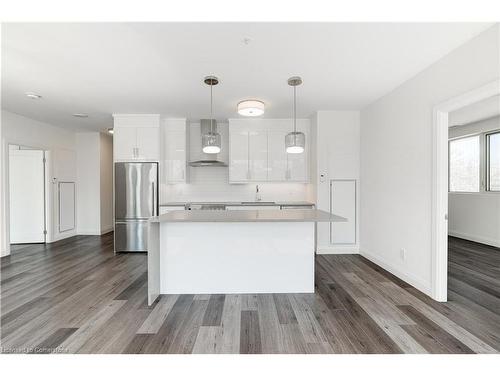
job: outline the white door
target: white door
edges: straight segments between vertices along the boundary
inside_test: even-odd
[[[356,243],[356,180],[332,180],[330,185],[331,201],[331,213],[348,219],[346,222],[335,222],[331,223],[331,243],[341,245]]]
[[[76,222],[75,213],[75,182],[59,182],[58,186],[58,190],[59,222],[59,232],[61,233],[75,229]]]
[[[164,137],[164,143],[165,153],[164,168],[165,166],[164,174],[166,177],[166,182],[169,183],[184,182],[186,175],[186,133],[182,131],[166,131]]]
[[[267,181],[268,153],[267,144],[267,131],[249,131],[249,152],[250,174],[250,181]]]
[[[241,182],[248,181],[249,177],[249,160],[248,137],[248,131],[235,131],[230,133],[230,155],[229,178],[230,182]]]
[[[136,158],[137,138],[137,133],[136,128],[130,127],[115,127],[113,137],[113,146],[114,160],[132,160]]]
[[[9,152],[9,171],[10,211],[10,242],[14,244],[19,243],[41,243],[45,242],[44,229],[45,231],[45,223],[44,219],[45,213],[44,203],[45,199],[44,192],[44,152],[40,150],[15,150],[11,149]]]
[[[268,136],[268,165],[269,169],[268,174],[268,181],[286,181],[287,163],[287,154],[285,148],[285,137],[288,132],[280,131],[269,131]]]
[[[159,128],[155,127],[145,127],[143,128],[137,128],[137,138],[138,158],[140,159],[152,161],[159,161]]]

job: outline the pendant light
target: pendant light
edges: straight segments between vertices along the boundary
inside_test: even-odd
[[[296,87],[302,83],[302,78],[295,76],[288,79],[288,85],[292,86],[294,91],[293,117],[293,132],[288,133],[285,138],[285,145],[287,153],[296,154],[304,152],[305,144],[305,134],[302,132],[297,132],[296,124],[297,120],[296,111]]]
[[[214,76],[208,76],[204,78],[204,83],[210,86],[210,130],[207,134],[202,134],[202,149],[204,153],[211,154],[215,154],[220,153],[221,149],[221,138],[220,134],[216,132],[214,125],[215,121],[213,117],[213,86],[218,84],[219,82],[218,78]]]

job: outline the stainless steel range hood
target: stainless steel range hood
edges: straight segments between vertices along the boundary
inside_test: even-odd
[[[203,152],[200,144],[199,153],[196,154],[197,158],[189,162],[189,165],[193,167],[227,167],[227,164],[223,162],[218,160],[218,154],[207,154]],[[210,132],[210,119],[200,119],[200,135],[206,134]],[[212,130],[215,132],[217,129],[217,123],[215,122]]]

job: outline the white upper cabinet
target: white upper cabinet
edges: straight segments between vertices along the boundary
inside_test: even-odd
[[[230,151],[229,174],[230,182],[248,182],[250,179],[249,154],[249,136],[248,131],[235,129],[233,132],[230,128],[230,135],[229,139]]]
[[[285,179],[292,182],[307,182],[308,179],[307,175],[306,152],[301,154],[287,154],[287,167]]]
[[[159,124],[160,116],[156,115],[114,114],[113,152],[115,161],[159,161],[160,157],[159,146]]]
[[[288,132],[292,131],[290,119],[229,119],[230,145],[230,159],[229,182],[235,183],[271,181],[276,182],[298,182],[305,183],[309,182],[308,170],[309,140],[309,120],[297,119],[297,130],[306,133],[306,145],[305,152],[300,154],[287,154],[285,148],[285,137]]]
[[[116,128],[115,126],[113,134],[113,151],[115,160],[123,160],[134,159],[136,156],[136,145],[137,143],[136,128]]]
[[[284,140],[287,133],[286,131],[278,131],[270,130],[268,133],[268,165],[269,169],[268,176],[268,181],[285,181],[288,175],[287,170],[287,153],[286,153]]]
[[[268,144],[267,131],[261,131],[249,131],[249,151],[248,155],[249,165],[249,181],[266,181],[268,176]]]
[[[186,119],[165,119],[162,125],[162,159],[161,164],[163,180],[166,183],[172,184],[177,183],[183,183],[187,181],[187,154],[188,150],[187,135],[187,124]]]
[[[159,128],[147,127],[137,127],[137,158],[139,159],[157,161],[155,160],[159,160]]]

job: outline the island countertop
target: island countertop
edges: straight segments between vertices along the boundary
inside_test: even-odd
[[[243,210],[239,211],[223,210],[201,210],[173,211],[150,219],[151,223],[176,222],[343,222],[348,221],[344,218],[318,209],[301,209],[299,210]]]
[[[212,205],[237,206],[315,206],[315,204],[311,202],[303,201],[177,201],[173,202],[169,202],[161,203],[159,207],[178,206],[201,205]]]

